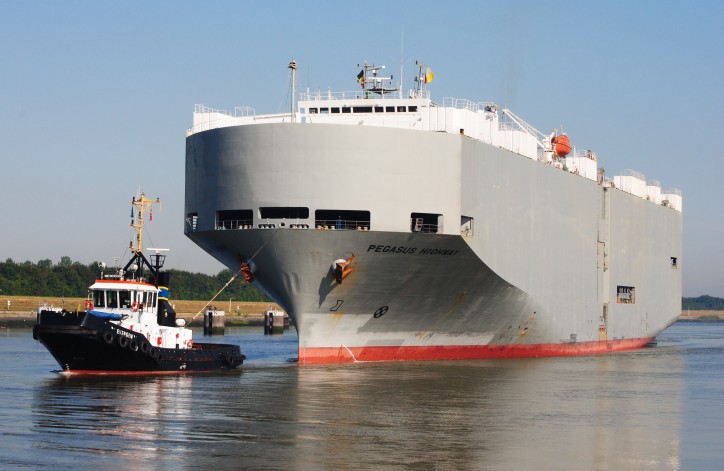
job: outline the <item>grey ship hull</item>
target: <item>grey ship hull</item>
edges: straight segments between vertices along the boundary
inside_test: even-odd
[[[635,348],[644,345],[678,318],[681,295],[681,213],[499,148],[458,135],[360,126],[280,124],[259,124],[202,131],[187,138],[186,187],[187,236],[234,271],[243,260],[252,260],[254,284],[275,299],[293,318],[298,330],[300,363],[589,354]],[[320,209],[370,210],[371,222],[369,231],[315,229],[315,210]],[[253,228],[217,231],[219,211],[249,209],[254,212]],[[309,207],[310,218],[294,221],[258,219],[262,207]],[[410,231],[410,214],[417,211],[441,214],[440,230],[433,234]],[[333,261],[354,257],[353,272],[339,284],[334,278]],[[635,288],[635,299],[622,301],[618,295],[620,288]],[[289,229],[290,223],[309,225],[308,229]],[[258,229],[260,223],[275,224],[276,229]],[[463,232],[461,221],[474,221]]]

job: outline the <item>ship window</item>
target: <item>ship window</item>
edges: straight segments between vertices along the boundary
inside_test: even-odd
[[[411,231],[415,232],[436,233],[440,232],[442,223],[442,214],[426,213],[411,213]]]
[[[130,291],[127,291],[123,290],[119,292],[119,296],[120,306],[123,308],[130,308],[131,304],[131,295]]]
[[[340,108],[338,107],[332,107],[331,109],[331,113],[336,114],[340,113]]]
[[[406,111],[406,107],[404,106],[398,106],[397,108],[397,112],[404,112]]]
[[[409,106],[408,109],[409,112],[417,112],[417,108],[419,107],[416,106]]]
[[[105,292],[102,290],[94,290],[93,293],[93,302],[95,307],[105,307]]]
[[[238,229],[251,228],[247,226],[252,226],[253,222],[253,211],[250,209],[245,209],[243,210],[229,210],[217,211],[216,220],[217,220],[216,227],[217,230],[222,229]]]
[[[320,108],[320,113],[323,114],[328,114],[329,112],[329,108],[323,107],[324,108]]]
[[[119,307],[118,300],[118,293],[115,291],[107,291],[106,297],[107,299],[107,307],[110,308],[117,308]]]
[[[355,113],[371,113],[372,111],[372,107],[370,106],[355,106],[357,107],[353,107],[354,114]]]
[[[369,230],[370,224],[370,211],[331,209],[320,209],[315,211],[315,226],[319,229],[352,230]]]
[[[381,106],[375,106],[374,109],[375,113],[382,113],[384,110],[385,109]]]
[[[393,106],[388,106],[385,108],[386,112],[395,112],[395,107]]]
[[[318,110],[317,108],[310,108],[309,110],[309,114],[317,114]]]
[[[260,219],[309,219],[309,209],[305,207],[259,207]]]
[[[349,113],[351,112],[351,108],[347,106],[343,107],[342,108],[342,113]]]
[[[635,304],[635,288],[628,286],[617,286],[617,303],[630,304]]]

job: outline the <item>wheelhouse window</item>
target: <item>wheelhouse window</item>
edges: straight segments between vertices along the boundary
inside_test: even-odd
[[[251,228],[253,221],[253,211],[250,209],[243,209],[241,210],[228,210],[218,211],[216,216],[217,220],[216,229],[240,229]]]
[[[130,308],[131,306],[131,295],[130,291],[122,290],[123,291],[119,291],[119,298],[120,306],[123,308]]]
[[[93,303],[95,307],[106,307],[105,302],[105,291],[101,290],[94,290],[93,293]]]
[[[433,213],[419,213],[413,212],[410,219],[411,225],[411,232],[437,233],[441,231],[442,221],[442,215]]]
[[[117,291],[107,291],[106,294],[107,306],[105,307],[112,308],[118,308],[119,306],[118,299],[118,295]]]
[[[315,227],[319,229],[338,230],[369,230],[370,224],[370,211],[356,210],[326,209],[320,209],[315,211]]]

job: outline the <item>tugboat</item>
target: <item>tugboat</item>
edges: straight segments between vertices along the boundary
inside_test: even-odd
[[[39,308],[33,338],[41,342],[59,363],[64,373],[89,374],[129,374],[206,372],[233,369],[242,364],[245,358],[238,345],[193,342],[191,330],[185,327],[185,321],[177,318],[168,296],[169,273],[161,271],[168,249],[150,249],[150,260],[142,253],[144,216],[147,212],[152,219],[151,207],[161,200],[147,199],[143,193],[132,200],[131,225],[136,231],[136,244],[130,243],[131,258],[123,268],[105,274],[105,264],[100,264],[101,276],[90,287],[84,311],[68,311],[64,309]]]

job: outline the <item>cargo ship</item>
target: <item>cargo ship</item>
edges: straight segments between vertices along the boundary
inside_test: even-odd
[[[291,62],[292,103],[288,113],[258,114],[250,107],[238,107],[232,112],[197,105],[186,138],[185,235],[226,266],[243,271],[245,279],[276,301],[293,319],[299,336],[298,359],[300,365],[365,361],[470,359],[593,354],[641,348],[676,320],[680,310],[682,262],[682,195],[630,169],[610,179],[591,150],[578,150],[561,130],[545,134],[496,103],[449,98],[434,102],[428,86],[435,77],[429,67],[419,63],[412,90],[394,87],[381,66],[362,64],[352,92],[295,92],[296,61]]]
[[[169,286],[170,273],[161,270],[164,264],[166,249],[152,248],[148,257],[143,253],[143,230],[145,214],[150,220],[152,205],[161,201],[146,198],[142,193],[139,198],[132,198],[131,225],[136,231],[136,240],[129,245],[131,256],[125,266],[108,269],[105,264],[99,264],[100,276],[89,288],[84,310],[71,311],[45,306],[38,308],[37,323],[33,329],[33,337],[46,347],[62,368],[61,374],[104,374],[109,375],[172,374],[196,372],[208,372],[233,369],[242,364],[245,358],[238,345],[194,342],[192,330],[185,326],[185,320],[178,319],[169,298]]]

